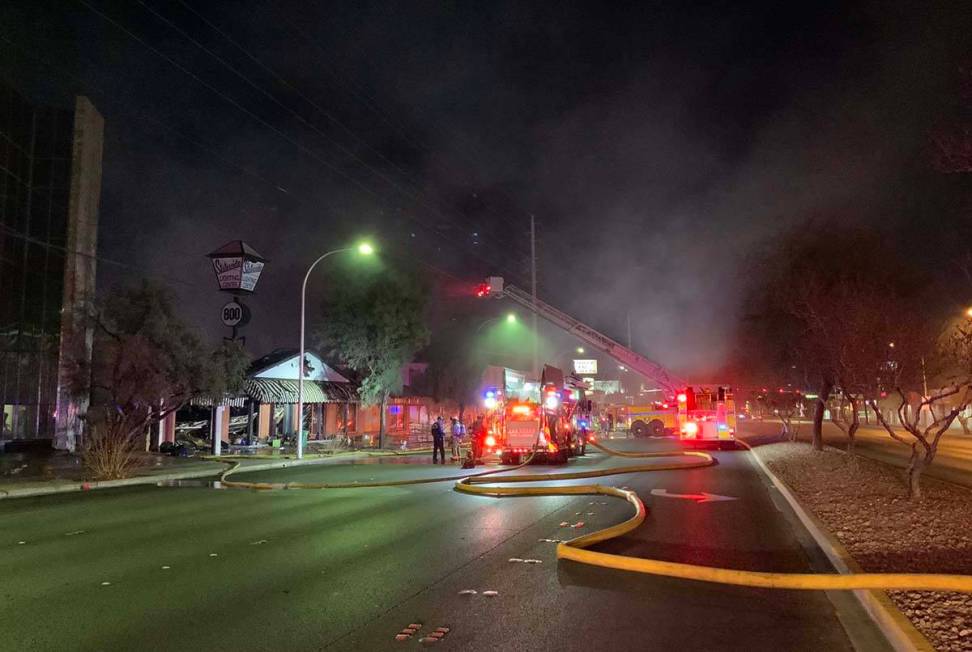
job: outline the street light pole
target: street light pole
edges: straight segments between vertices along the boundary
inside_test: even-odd
[[[297,459],[303,459],[303,392],[305,345],[305,321],[306,289],[310,274],[317,265],[329,256],[349,250],[352,248],[342,248],[327,252],[315,260],[308,268],[303,280],[301,292],[300,315],[300,337],[298,367],[298,390],[297,413]]]
[[[355,249],[351,247],[346,247],[327,252],[316,259],[308,268],[303,280],[301,291],[300,316],[300,338],[298,368],[297,437],[297,459],[302,459],[303,455],[303,393],[304,371],[305,341],[305,321],[306,289],[310,274],[317,265],[329,256]],[[373,253],[373,248],[368,243],[364,243],[355,248],[363,255],[369,255]]]

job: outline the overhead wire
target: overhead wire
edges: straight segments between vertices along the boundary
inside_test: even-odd
[[[326,65],[327,54],[315,39],[311,38],[308,34],[284,15],[278,12],[275,14],[319,54],[318,61]],[[554,230],[550,232],[551,238],[546,240],[564,254],[569,254],[572,246]],[[432,151],[432,147],[420,140],[416,141],[403,126],[394,124],[387,120],[385,121],[407,140],[416,144],[427,151]],[[494,215],[515,229],[527,232],[528,226],[515,221],[501,212]],[[371,110],[382,119],[386,113],[377,106],[377,101],[367,95],[367,100],[360,101]],[[513,206],[517,206],[519,202],[501,187],[495,187],[498,194]],[[534,213],[521,207],[516,210],[525,218],[535,218]],[[474,161],[468,153],[460,149],[456,150],[467,163]],[[344,81],[350,92],[357,97],[358,94],[350,82]],[[336,78],[342,81],[342,76],[331,66],[328,66]],[[456,134],[452,132],[450,141],[455,141]],[[540,238],[541,243],[546,238],[546,234],[542,234]],[[181,4],[185,5],[184,0],[178,0]],[[530,262],[526,262],[527,270]]]
[[[266,90],[186,31],[142,0],[135,1],[168,27],[176,32],[256,91],[296,118],[299,122],[335,146],[341,151],[411,200],[420,201],[444,219],[448,218],[408,177],[408,173],[321,106],[288,82],[200,15],[190,8],[191,12],[198,17],[209,27],[245,54],[278,82],[291,89],[332,123],[338,126],[379,157],[404,175],[409,186],[405,186],[384,172],[375,168],[356,153],[324,132],[291,107],[285,104],[274,94]],[[504,239],[505,244],[515,246],[516,241]]]
[[[326,60],[327,54],[316,40],[311,37],[285,15],[277,12],[275,13],[292,31],[296,33],[319,54],[318,61],[327,66],[331,71],[333,76],[345,85],[351,94],[358,98],[363,104],[395,130],[405,139],[420,149],[431,152],[435,149],[427,143],[415,138],[400,124],[396,124],[387,118],[387,112],[383,111],[375,99],[365,94],[363,98],[350,81],[344,79],[342,75],[332,66],[328,65]],[[501,212],[493,215],[511,226],[512,228],[527,231],[527,226],[516,221]],[[498,193],[515,206],[518,202],[502,189],[498,188]],[[468,153],[459,151],[462,156],[467,162],[473,162],[472,158]],[[530,212],[521,208],[517,210],[527,217],[531,216]],[[177,0],[181,5],[186,6],[185,0]]]
[[[4,224],[0,224],[0,231],[6,235],[43,247],[58,250],[70,255],[83,257],[107,264],[147,274],[145,270],[137,266],[115,260],[95,254],[70,249],[66,247],[35,238],[27,234],[11,228]],[[188,281],[166,274],[164,278],[187,286],[197,287],[198,283]],[[148,273],[149,276],[159,276],[161,275]]]
[[[173,66],[252,119],[260,123],[279,137],[285,140],[339,176],[352,183],[355,187],[376,199],[385,199],[382,195],[318,153],[302,144],[237,101],[204,80],[192,71],[158,49],[117,21],[95,7],[85,0],[76,0],[82,5]],[[404,216],[424,229],[435,233],[444,240],[451,241],[451,238],[440,230],[423,222],[407,211],[403,211]],[[490,261],[474,250],[470,250],[473,255],[489,265],[496,265],[495,261]],[[509,270],[500,265],[500,269]]]
[[[282,182],[271,179],[222,155],[206,142],[188,135],[176,129],[146,112],[129,106],[132,114],[139,119],[149,122],[196,147],[224,165],[239,171],[265,184],[269,187],[286,195],[299,205],[310,206],[309,202],[283,186]],[[82,83],[79,78],[64,71],[62,67],[55,65],[35,52],[24,47],[13,41],[4,34],[0,33],[1,40],[47,68],[53,73],[70,79],[77,84]],[[440,275],[445,276],[459,282],[467,281],[444,269],[419,258],[396,255],[394,249],[383,255],[401,258],[409,262],[418,264]],[[80,252],[72,252],[79,255],[91,257],[111,265],[128,268],[143,274],[156,275],[136,266],[99,256],[93,256]],[[197,285],[167,274],[165,278],[186,285]],[[4,226],[11,235],[29,237]],[[34,241],[39,244],[47,244],[40,241]],[[69,93],[74,93],[73,89],[68,89]]]

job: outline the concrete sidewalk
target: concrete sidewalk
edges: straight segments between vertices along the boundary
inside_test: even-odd
[[[376,451],[360,451],[323,456],[307,457],[301,460],[290,458],[280,458],[274,459],[252,457],[228,456],[219,458],[209,457],[196,459],[185,463],[186,468],[176,471],[165,471],[121,479],[97,481],[93,480],[62,479],[23,481],[18,482],[0,481],[0,499],[26,497],[142,485],[153,485],[163,482],[211,477],[217,476],[237,462],[240,466],[236,473],[270,470],[298,466],[337,463],[372,457]]]

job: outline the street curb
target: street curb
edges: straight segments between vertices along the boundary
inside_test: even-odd
[[[872,619],[894,649],[900,652],[935,652],[935,648],[894,604],[885,591],[873,590],[855,590],[853,593],[865,611]],[[749,451],[759,467],[785,499],[817,544],[840,574],[862,573],[863,571],[839,540],[813,515],[803,508],[786,484],[771,471],[753,447],[741,440],[737,440]]]
[[[197,470],[150,476],[142,476],[115,480],[97,481],[82,481],[49,486],[15,489],[0,489],[0,500],[31,497],[142,485],[154,485],[164,482],[218,476],[225,471],[225,468],[215,468],[207,470]],[[364,453],[301,460],[293,459],[281,460],[237,468],[234,473],[270,470],[298,466],[320,464],[342,460],[360,459],[370,457],[369,453]],[[237,461],[239,458],[222,460],[214,457],[205,459],[225,464]]]

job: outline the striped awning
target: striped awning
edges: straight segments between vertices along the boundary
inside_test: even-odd
[[[247,396],[262,403],[298,403],[298,380],[249,378],[244,381],[244,391]],[[321,382],[305,380],[303,388],[303,400],[305,404],[335,402],[356,401],[357,397],[353,387],[346,387],[343,383]]]

